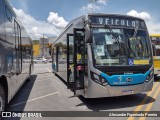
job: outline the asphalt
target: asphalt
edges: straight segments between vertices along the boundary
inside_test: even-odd
[[[160,87],[160,76],[156,77],[155,80],[154,85],[158,84],[154,91],[152,91],[152,94],[148,95],[145,93],[133,95],[119,97],[101,98],[90,99],[86,99],[82,97],[77,97],[73,96],[73,92],[69,90],[65,84],[57,77],[53,74],[51,69],[51,65],[52,64],[49,63],[45,64],[35,64],[34,69],[34,70],[31,77],[30,82],[26,82],[12,100],[8,106],[6,111],[13,111],[11,112],[20,111],[28,111],[32,112],[37,111],[50,111],[52,112],[50,114],[54,115],[53,111],[70,111],[72,112],[70,113],[65,113],[68,114],[77,114],[71,111],[79,111],[80,116],[86,111],[100,112],[98,111],[121,111],[119,112],[126,111],[131,111],[132,114],[134,110],[143,111],[147,110],[152,111],[160,111],[160,107],[159,109],[160,103],[160,95],[159,91]],[[94,117],[90,116],[91,117],[53,117],[31,118],[3,118],[3,120],[76,120],[113,120],[118,118],[116,117]],[[150,117],[142,118],[136,117],[133,119],[138,120],[144,119],[147,120],[157,120],[160,118],[154,117]],[[131,120],[131,118],[127,117],[118,117],[119,120]],[[147,96],[147,98],[145,102],[143,102],[146,97]],[[63,112],[59,112],[60,115]],[[158,91],[157,93],[155,92]],[[93,115],[94,116],[94,112]]]

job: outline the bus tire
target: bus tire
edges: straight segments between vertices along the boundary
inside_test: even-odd
[[[2,113],[5,109],[6,104],[5,99],[5,92],[3,87],[1,83],[0,86],[0,105],[1,103],[0,110],[0,117]]]

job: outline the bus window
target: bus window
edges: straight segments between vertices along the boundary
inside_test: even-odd
[[[6,6],[5,5],[6,16],[11,23],[12,21],[12,14],[8,7]]]
[[[14,21],[15,35],[15,41],[16,55],[16,73],[19,74],[22,70],[22,59],[21,44],[21,30],[19,24],[15,21]]]

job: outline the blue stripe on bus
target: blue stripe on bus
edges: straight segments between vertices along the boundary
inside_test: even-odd
[[[150,73],[150,70],[149,70],[144,74],[131,74],[117,75],[109,76],[106,74],[102,72],[100,75],[101,76],[106,79],[106,81],[110,84],[108,85],[115,86],[130,85],[141,84],[139,83],[144,83],[147,77]],[[127,78],[128,79],[132,80],[129,82],[127,82]]]

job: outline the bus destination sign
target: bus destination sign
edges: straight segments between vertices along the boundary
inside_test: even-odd
[[[144,22],[144,21],[136,19],[127,18],[117,17],[112,17],[104,16],[106,17],[102,16],[103,17],[99,16],[90,16],[90,19],[89,17],[91,24],[100,24],[104,25],[119,26],[131,27],[146,28],[146,26]]]

